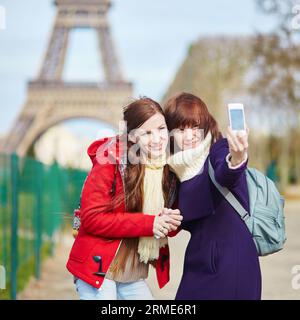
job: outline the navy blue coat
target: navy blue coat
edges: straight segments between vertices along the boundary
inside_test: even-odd
[[[194,299],[199,300],[257,300],[261,298],[261,273],[257,251],[251,235],[244,222],[237,213],[223,197],[210,180],[208,172],[208,158],[207,158],[202,172],[193,178],[182,183],[179,188],[179,208],[183,216],[181,228],[190,232],[191,236],[185,255],[183,275],[176,296],[176,300]],[[228,139],[220,139],[211,147],[209,156],[215,172],[216,180],[222,185],[230,189],[233,194],[238,198],[245,209],[249,211],[249,199],[245,171],[248,161],[237,169],[230,169],[225,159],[229,152]]]

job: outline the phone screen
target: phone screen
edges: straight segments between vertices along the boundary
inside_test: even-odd
[[[231,109],[230,112],[231,122],[232,130],[245,130],[244,123],[244,119],[243,110],[241,109]]]

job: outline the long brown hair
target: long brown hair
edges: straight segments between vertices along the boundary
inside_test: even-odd
[[[210,130],[212,137],[212,141],[211,145],[222,137],[222,135],[220,131],[216,120],[210,113],[207,106],[203,100],[193,94],[182,92],[170,98],[166,103],[164,109],[166,122],[170,132],[174,129],[180,128],[184,129],[186,127],[197,127],[204,130],[204,139]],[[175,148],[171,146],[171,152]]]
[[[133,213],[142,212],[143,208],[143,201],[144,197],[143,192],[143,186],[145,170],[145,165],[141,163],[133,164],[128,161],[125,169],[124,176],[125,198],[121,195],[122,199],[118,195],[113,199],[114,207],[118,207],[119,202],[125,200],[126,211]],[[130,148],[133,144],[128,138],[130,132],[140,127],[150,118],[157,113],[164,115],[163,111],[160,105],[152,99],[144,97],[134,101],[125,107],[123,111],[123,119],[127,125],[127,150],[130,150]],[[129,254],[134,254],[134,258],[137,256],[138,238],[127,238],[123,240],[126,246],[126,250],[124,250],[123,254],[118,256],[118,261],[114,265],[113,272],[123,271]],[[165,201],[166,202],[169,189],[169,169],[167,165],[165,165],[162,183],[162,187]],[[156,262],[149,262],[152,264]]]

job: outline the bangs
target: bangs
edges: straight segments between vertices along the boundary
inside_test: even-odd
[[[208,125],[210,121],[210,115],[206,106],[203,101],[182,101],[178,100],[174,105],[173,103],[166,107],[166,111],[165,114],[168,127],[170,131],[174,129],[180,128],[180,129],[197,127],[206,131]]]
[[[183,92],[171,98],[166,102],[165,107],[165,117],[169,132],[175,129],[181,129],[198,127],[200,129],[204,130],[204,137],[206,137],[207,133],[211,131],[212,137],[212,144],[223,137],[221,131],[220,133],[218,125],[214,117],[210,113],[204,101],[195,95]]]

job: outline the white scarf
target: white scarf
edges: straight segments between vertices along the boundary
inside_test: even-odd
[[[166,165],[166,154],[164,156],[158,159],[152,160],[147,162],[145,169],[144,184],[143,183],[144,191],[143,212],[146,214],[157,215],[161,212],[165,205],[162,187],[163,175],[164,166]],[[140,261],[146,263],[150,262],[149,261],[158,259],[159,255],[159,249],[167,245],[168,241],[167,237],[165,238],[157,239],[153,237],[139,237],[138,252],[140,256]]]
[[[181,183],[191,179],[202,172],[204,164],[209,154],[210,146],[211,146],[212,136],[209,131],[204,140],[200,144],[200,145],[195,148],[186,150],[185,151],[181,151],[169,157],[167,161],[171,168],[176,174]]]

